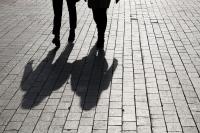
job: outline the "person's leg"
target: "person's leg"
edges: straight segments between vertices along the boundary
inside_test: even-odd
[[[60,31],[62,16],[62,10],[63,0],[53,0],[53,7],[54,13],[53,28],[53,33],[55,36],[59,36],[60,35]]]
[[[106,14],[107,9],[105,8],[99,8],[95,9],[92,9],[93,13],[93,16],[97,26],[98,35],[98,39],[96,44],[97,46],[97,48],[103,48],[104,46],[104,36],[107,24],[107,12]]]
[[[98,20],[98,10],[96,9],[92,9],[93,15],[94,20],[97,26]]]
[[[63,0],[53,0],[52,3],[53,1],[52,5],[53,4],[54,15],[53,26],[53,33],[55,36],[53,40],[52,41],[58,48],[60,45],[60,30],[61,26],[62,14],[62,10]]]
[[[107,12],[106,14],[107,9],[105,8],[103,8],[99,10],[99,16],[102,16],[99,18],[98,27],[99,31],[98,32],[98,36],[100,40],[101,42],[102,40],[104,44],[104,36],[107,24]]]
[[[70,31],[68,40],[69,42],[73,42],[75,38],[75,31],[77,24],[77,17],[76,6],[76,2],[73,0],[67,0],[68,9],[69,13],[69,17]]]

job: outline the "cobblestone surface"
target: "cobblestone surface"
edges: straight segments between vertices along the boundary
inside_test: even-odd
[[[91,10],[87,8],[87,4],[82,0],[77,3],[78,21],[78,26],[76,30],[76,40],[74,45],[67,44],[69,25],[68,13],[66,3],[64,5],[63,17],[61,35],[61,48],[55,51],[54,46],[51,42],[52,38],[52,25],[53,17],[52,2],[48,0],[0,0],[0,133],[103,133],[196,133],[200,132],[200,9],[200,0],[121,0],[117,5],[113,0],[108,11],[108,21],[105,39],[105,53],[96,53],[94,46],[97,38],[96,27],[93,19]]]

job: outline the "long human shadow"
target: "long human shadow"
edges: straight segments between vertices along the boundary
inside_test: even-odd
[[[26,92],[25,93],[22,99],[22,105],[21,103],[22,108],[26,109],[30,109],[38,105],[43,101],[45,101],[45,97],[46,98],[51,95],[52,92],[60,88],[69,78],[70,72],[71,65],[72,64],[67,62],[69,56],[73,48],[74,44],[68,44],[65,48],[64,50],[55,62],[53,63],[56,54],[57,48],[52,49],[54,50],[49,51],[47,55],[41,62],[34,71],[33,68],[33,61],[28,62],[25,68],[23,75],[21,85],[21,89]]]
[[[117,60],[114,59],[112,64],[108,69],[108,64],[105,58],[105,52],[102,50],[97,52],[94,46],[88,55],[88,56],[84,57],[80,60],[76,60],[75,62],[71,63],[67,62],[69,56],[72,50],[74,45],[68,44],[64,50],[55,62],[53,62],[56,54],[57,49],[51,50],[38,66],[33,71],[33,61],[30,61],[25,67],[21,84],[21,88],[25,93],[22,99],[22,108],[26,109],[30,109],[38,105],[42,102],[46,102],[47,98],[51,96],[52,92],[61,88],[64,84],[69,82],[71,84],[71,88],[80,98],[80,105],[83,110],[89,110],[97,105],[102,92],[108,88],[112,79],[112,76],[118,64]],[[69,78],[71,74],[71,78]]]
[[[108,63],[105,57],[105,53],[103,50],[97,51],[96,52],[95,47],[93,47],[90,52],[88,56],[84,57],[80,60],[76,60],[73,64],[74,71],[72,72],[71,77],[71,87],[74,92],[80,97],[80,105],[83,110],[89,110],[96,106],[97,105],[100,98],[102,92],[108,88],[112,79],[113,74],[116,69],[118,62],[115,58],[112,64],[108,69]]]

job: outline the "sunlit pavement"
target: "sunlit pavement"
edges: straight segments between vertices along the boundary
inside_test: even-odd
[[[95,46],[97,38],[96,28],[91,11],[83,0],[77,3],[78,21],[78,26],[76,30],[76,39],[74,44],[68,44],[69,24],[68,12],[65,0],[64,2],[61,35],[61,46],[57,51],[52,43],[53,35],[52,36],[53,17],[52,0],[0,0],[0,133],[7,133],[107,133],[196,133],[200,132],[200,9],[200,0],[121,0],[117,5],[113,0],[108,11],[108,20],[105,38],[105,44],[104,51],[96,51]]]

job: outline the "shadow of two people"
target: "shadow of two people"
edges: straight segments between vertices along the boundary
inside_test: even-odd
[[[25,93],[22,100],[22,108],[26,109],[30,109],[40,104],[44,99],[49,97],[53,91],[60,89],[62,86],[70,80],[71,88],[80,98],[80,105],[83,110],[89,110],[96,106],[99,100],[100,94],[101,96],[102,91],[107,89],[112,79],[112,76],[118,64],[117,60],[114,59],[112,64],[108,69],[108,64],[105,58],[105,51],[96,51],[95,47],[92,48],[88,56],[84,57],[80,60],[76,60],[76,61],[72,63],[68,63],[67,61],[72,50],[74,45],[72,44],[68,44],[57,60],[53,63],[57,50],[56,48],[50,51],[46,57],[40,63],[34,71],[33,68],[33,61],[28,62],[25,68],[23,75],[21,84],[21,88]]]

